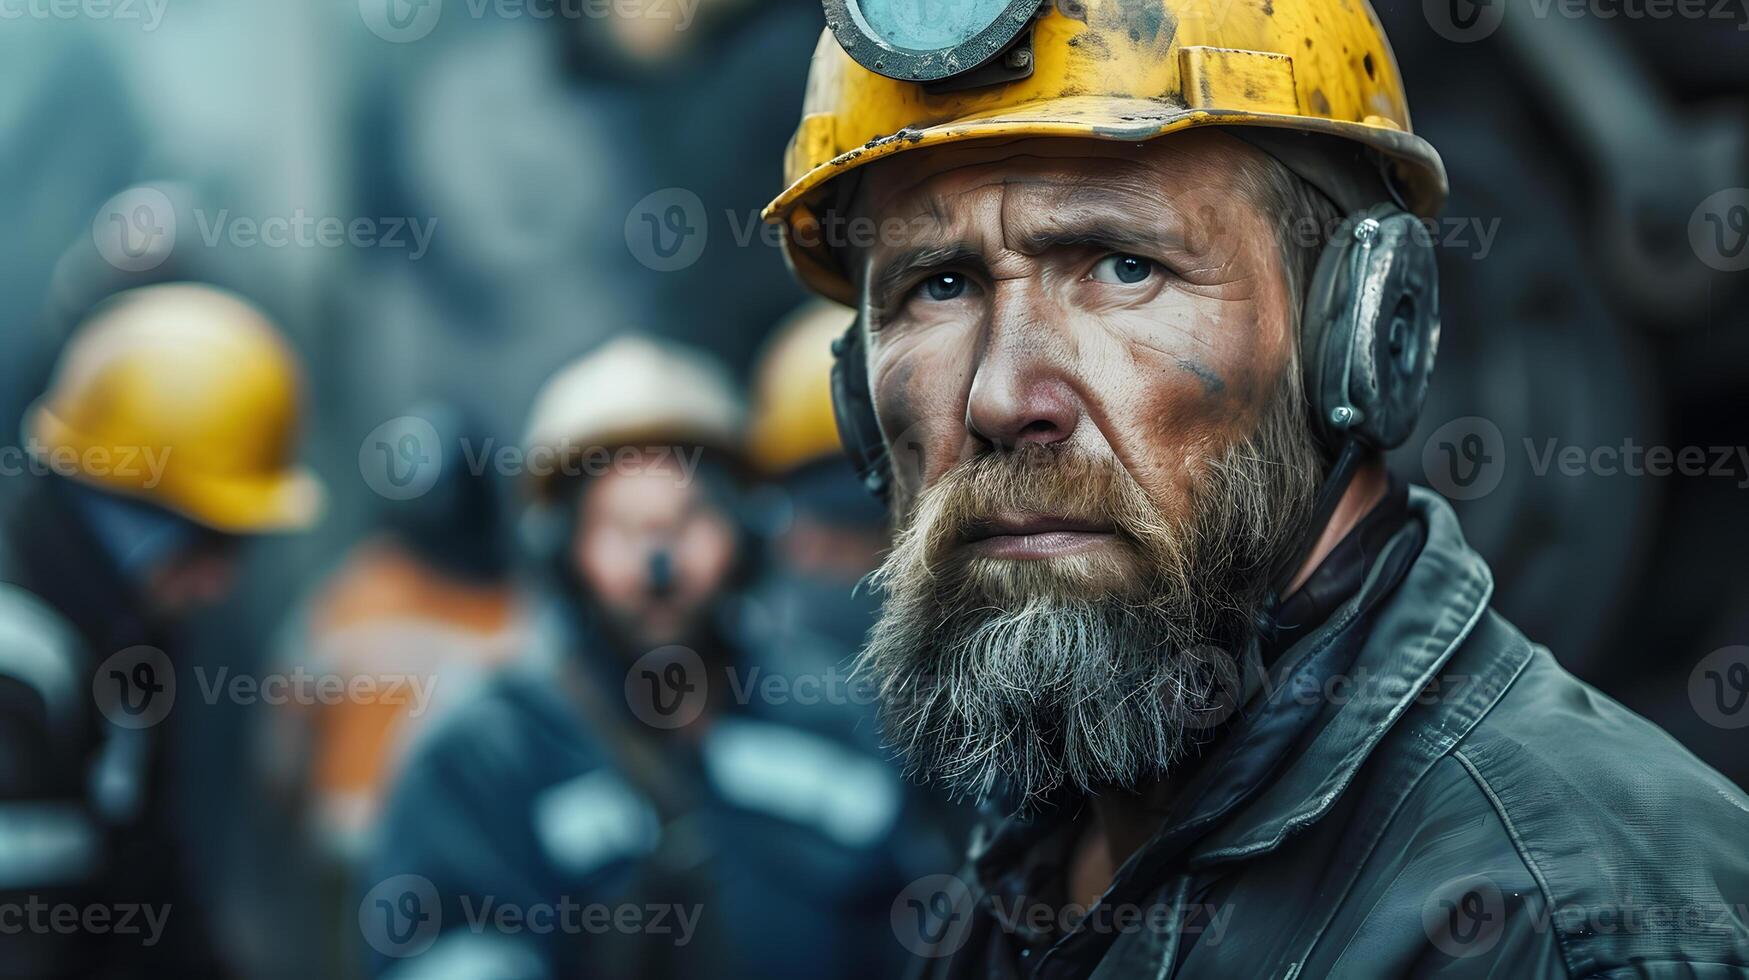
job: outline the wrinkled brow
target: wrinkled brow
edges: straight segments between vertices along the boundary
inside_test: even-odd
[[[1177,228],[1136,226],[1133,220],[1104,219],[1091,215],[1080,215],[1069,221],[1055,222],[1026,230],[1017,236],[1013,247],[1022,254],[1037,255],[1054,248],[1097,247],[1123,252],[1134,252],[1145,255],[1157,255],[1187,247],[1187,239]]]
[[[921,242],[899,251],[881,263],[874,273],[871,281],[870,300],[878,308],[888,306],[895,294],[920,271],[953,266],[983,271],[987,269],[982,250],[966,241],[936,243]]]
[[[1017,235],[1009,247],[1023,255],[1036,256],[1058,248],[1098,248],[1155,257],[1189,248],[1186,236],[1176,226],[1136,224],[1135,217],[1114,212],[1103,215],[1083,210],[1062,221],[1045,214]],[[872,272],[870,297],[876,306],[885,306],[897,291],[922,271],[950,267],[986,272],[989,265],[982,248],[966,240],[946,241],[920,241],[883,259]]]
[[[1038,255],[1055,248],[1091,247],[1156,256],[1192,247],[1192,237],[1182,214],[1144,174],[1103,174],[1100,179],[1083,184],[1015,177],[1003,182],[1014,194],[1008,205],[1008,247],[1024,255]],[[985,250],[951,229],[954,211],[951,200],[932,193],[916,202],[910,243],[886,256],[876,255],[876,266],[870,270],[870,301],[881,307],[921,271],[954,266],[976,271],[989,268]]]

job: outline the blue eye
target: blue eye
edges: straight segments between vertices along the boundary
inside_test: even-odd
[[[1155,268],[1154,263],[1149,260],[1131,255],[1118,254],[1104,258],[1093,269],[1090,277],[1096,281],[1123,284],[1134,284],[1142,282],[1149,278]]]
[[[955,274],[948,273],[931,276],[923,285],[924,292],[930,300],[938,302],[950,301],[963,295],[966,287],[965,277]]]

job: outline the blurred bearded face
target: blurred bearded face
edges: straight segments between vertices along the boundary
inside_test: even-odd
[[[671,644],[696,641],[710,611],[730,582],[739,547],[732,521],[700,479],[680,469],[674,457],[684,450],[677,447],[672,453],[656,449],[645,450],[634,462],[592,478],[578,500],[578,516],[571,554],[578,579],[588,591],[610,631],[640,651]]]
[[[1269,192],[1272,160],[1227,135],[1192,132],[1138,146],[1055,139],[905,153],[870,168],[856,214],[904,230],[859,253],[871,393],[893,460],[899,539],[875,578],[886,604],[860,664],[880,682],[887,730],[918,771],[979,797],[1004,780],[1013,799],[1030,802],[1065,784],[1131,786],[1169,773],[1196,730],[1231,711],[1239,665],[1273,569],[1289,557],[1308,521],[1322,464],[1305,419],[1295,352],[1298,302]]]

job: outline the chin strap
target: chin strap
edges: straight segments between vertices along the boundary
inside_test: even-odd
[[[1332,467],[1321,485],[1311,520],[1298,545],[1288,553],[1288,558],[1272,576],[1267,598],[1258,611],[1256,624],[1264,637],[1273,636],[1280,605],[1295,575],[1314,549],[1357,471],[1364,454],[1364,446],[1352,438],[1345,441]]]

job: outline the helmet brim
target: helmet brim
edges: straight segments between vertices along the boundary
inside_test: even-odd
[[[63,475],[95,488],[144,500],[173,512],[201,526],[227,534],[246,535],[293,532],[309,528],[319,520],[325,505],[325,489],[318,476],[305,468],[294,468],[265,476],[251,475],[243,477],[180,469],[171,464],[154,474],[143,460],[132,466],[118,466],[100,474],[75,469]],[[27,429],[32,445],[42,453],[70,452],[82,456],[94,449],[114,450],[105,442],[85,435],[67,424],[46,407],[38,405],[29,413]]]

